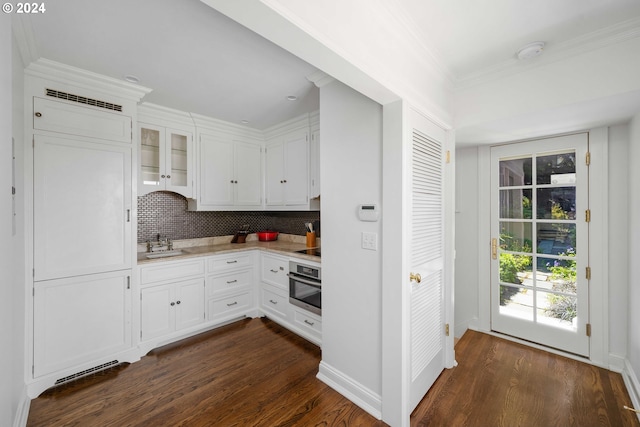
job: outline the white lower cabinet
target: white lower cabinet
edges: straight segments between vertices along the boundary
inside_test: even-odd
[[[208,321],[223,322],[244,315],[250,315],[256,306],[254,295],[255,282],[254,275],[255,252],[241,252],[239,253],[229,254],[210,257],[207,264],[207,282],[206,287],[207,309],[207,317]]]
[[[34,355],[33,376],[38,377],[76,366],[87,364],[91,362],[102,363],[110,362],[105,357],[114,357],[119,352],[131,348],[131,270],[120,271],[38,282],[34,282]]]
[[[260,310],[268,317],[295,333],[316,344],[321,346],[322,336],[322,324],[321,317],[291,304],[289,300],[289,280],[287,276],[289,269],[289,262],[290,258],[269,253],[260,253]]]
[[[204,278],[196,278],[179,282],[146,287],[141,290],[141,341],[167,335],[200,324],[204,322]]]

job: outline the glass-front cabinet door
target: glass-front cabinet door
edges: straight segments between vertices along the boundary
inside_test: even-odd
[[[140,143],[139,162],[140,166],[138,195],[143,195],[153,191],[166,190],[175,192],[187,197],[193,197],[192,172],[193,136],[191,132],[166,128],[148,124],[139,124],[139,131]]]

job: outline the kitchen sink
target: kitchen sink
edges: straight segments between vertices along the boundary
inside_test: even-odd
[[[151,253],[146,255],[146,258],[151,259],[169,257],[181,255],[185,254],[187,253],[181,250],[171,250],[169,251],[160,251],[155,253]]]

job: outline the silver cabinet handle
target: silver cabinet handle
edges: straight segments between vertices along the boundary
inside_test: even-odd
[[[229,308],[230,307],[238,304],[238,303],[236,300],[235,302],[226,304]]]
[[[129,209],[127,209],[127,222],[131,222],[131,210]]]
[[[273,273],[277,273],[279,271],[277,270],[271,269],[269,270]]]
[[[316,323],[314,322],[309,322],[309,321],[305,319],[304,322],[305,323],[311,326],[312,326]]]
[[[269,300],[269,302],[275,305],[279,304],[278,303],[278,302],[273,300]]]
[[[234,279],[235,280],[228,281],[225,283],[230,284],[235,283],[238,281]]]
[[[225,263],[230,264],[236,263],[239,261],[235,260],[232,260],[234,261],[228,261]]]

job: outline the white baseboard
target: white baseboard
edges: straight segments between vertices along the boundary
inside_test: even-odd
[[[358,406],[379,420],[382,420],[381,407],[381,396],[330,366],[321,360],[317,378],[350,400]]]
[[[466,321],[457,322],[454,331],[454,337],[461,338],[462,336],[468,329],[476,331],[478,330],[478,318],[474,317]]]
[[[26,427],[30,408],[31,399],[28,397],[26,387],[25,387],[22,394],[21,398],[19,402],[14,420],[13,427]]]
[[[619,373],[623,373],[625,369],[625,358],[626,357],[617,355],[610,353],[609,356],[609,370]]]
[[[632,406],[637,409],[640,409],[640,383],[628,359],[625,359],[625,368],[622,374],[624,382],[631,399]],[[640,414],[637,414],[639,421],[640,419]]]

